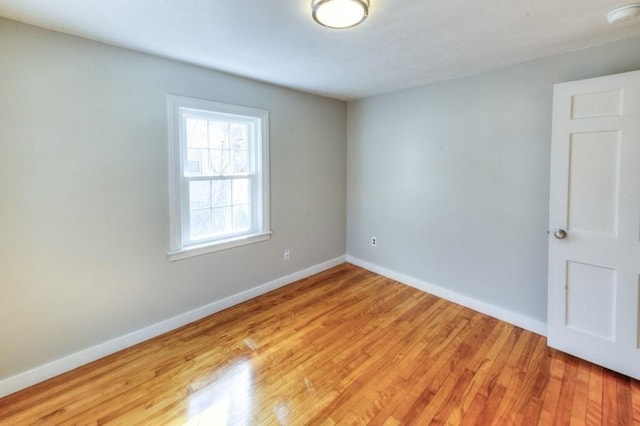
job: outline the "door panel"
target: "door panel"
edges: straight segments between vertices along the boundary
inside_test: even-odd
[[[622,90],[614,90],[614,91],[595,93],[586,93],[572,96],[572,119],[589,118],[612,116],[619,116],[622,112]]]
[[[548,326],[548,344],[553,347],[639,379],[640,377],[640,148],[640,71],[560,84],[554,86],[554,102],[551,171],[550,208]],[[566,238],[560,239],[553,236],[556,229],[566,230]]]
[[[569,196],[569,206],[568,231],[579,230],[603,233],[613,235],[617,233],[619,149],[619,134],[618,131],[584,132],[570,134]]]
[[[567,262],[567,288],[566,325],[571,328],[601,338],[614,341],[615,315],[616,271],[608,268],[574,262]]]

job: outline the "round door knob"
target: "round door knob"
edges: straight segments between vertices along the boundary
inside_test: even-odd
[[[555,238],[560,239],[564,239],[567,237],[567,233],[566,231],[561,229],[556,229],[553,234]]]

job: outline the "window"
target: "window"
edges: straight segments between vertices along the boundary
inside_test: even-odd
[[[168,101],[170,156],[170,186],[171,240],[170,259],[174,260],[264,240],[270,238],[269,223],[268,171],[268,111],[170,95]]]

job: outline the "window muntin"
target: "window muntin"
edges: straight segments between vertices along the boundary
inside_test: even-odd
[[[196,249],[199,253],[213,251],[269,238],[268,208],[268,115],[267,111],[169,95],[169,106],[172,161],[172,249],[169,254],[174,257],[185,257],[182,252]]]

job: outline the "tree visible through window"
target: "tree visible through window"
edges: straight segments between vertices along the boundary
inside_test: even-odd
[[[172,254],[198,248],[198,254],[268,238],[268,111],[173,96],[169,96],[170,140],[172,159]],[[174,216],[180,216],[179,222]]]

